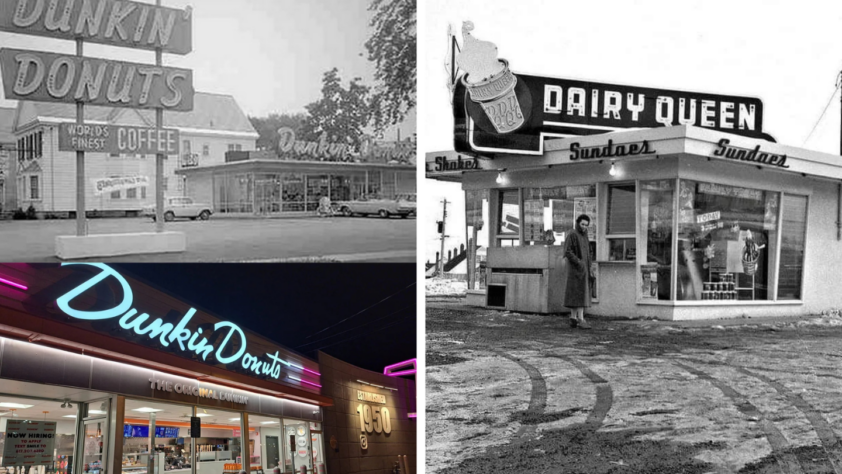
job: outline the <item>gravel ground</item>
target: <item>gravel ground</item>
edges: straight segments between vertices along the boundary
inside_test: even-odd
[[[538,315],[465,307],[461,299],[438,297],[449,293],[444,291],[428,297],[426,375],[427,450],[426,473],[558,472],[573,473],[735,473],[842,473],[842,345],[842,318],[837,311],[814,317],[680,323],[675,322],[591,320],[593,330],[570,329],[565,315]]]

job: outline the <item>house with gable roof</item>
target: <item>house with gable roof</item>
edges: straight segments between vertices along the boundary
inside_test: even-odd
[[[14,156],[16,180],[15,193],[17,206],[25,210],[31,205],[39,213],[75,217],[76,195],[76,153],[59,151],[58,138],[60,124],[75,122],[77,108],[72,104],[20,101],[15,114],[12,133],[16,151]],[[180,130],[179,156],[169,156],[164,163],[164,194],[168,196],[188,196],[188,184],[183,176],[175,174],[178,169],[223,164],[228,151],[255,150],[258,135],[245,114],[231,95],[195,92],[193,110],[188,112],[164,111],[164,127]],[[88,151],[85,156],[86,208],[98,215],[109,216],[138,215],[143,207],[155,204],[155,155],[93,153]],[[85,106],[85,122],[91,124],[107,124],[155,127],[155,111],[95,106]],[[146,177],[148,185],[99,194],[95,193],[95,180],[121,177]]]

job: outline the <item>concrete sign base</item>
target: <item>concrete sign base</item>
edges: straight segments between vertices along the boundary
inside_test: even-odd
[[[159,233],[106,234],[102,235],[74,236],[56,236],[56,256],[62,260],[114,256],[136,254],[159,253],[182,252],[186,250],[186,238],[184,232],[165,232]]]

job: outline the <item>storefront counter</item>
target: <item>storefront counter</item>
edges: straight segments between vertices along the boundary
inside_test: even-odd
[[[534,245],[532,246],[504,247],[488,248],[488,286],[486,294],[487,306],[505,308],[506,310],[542,313],[565,312],[563,304],[565,274],[563,246]]]

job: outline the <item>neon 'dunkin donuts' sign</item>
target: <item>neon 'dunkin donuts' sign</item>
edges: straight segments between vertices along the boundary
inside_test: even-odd
[[[202,327],[191,328],[191,320],[198,310],[190,308],[178,322],[167,322],[160,317],[150,321],[150,315],[135,308],[134,294],[127,280],[114,269],[103,263],[73,263],[61,265],[86,265],[98,268],[100,272],[56,299],[57,307],[66,315],[79,320],[91,321],[116,320],[116,326],[134,336],[146,336],[148,343],[158,344],[172,351],[191,358],[225,366],[230,370],[245,371],[252,375],[271,380],[290,380],[297,384],[304,384],[321,388],[319,384],[301,379],[306,373],[318,377],[319,373],[282,359],[277,350],[273,353],[255,354],[248,352],[248,340],[243,330],[231,321],[217,321],[210,331],[203,331]],[[72,306],[73,300],[111,276],[118,282],[123,294],[122,300],[111,308],[95,310],[80,310]],[[222,341],[215,345],[210,341],[218,341],[222,337]]]

